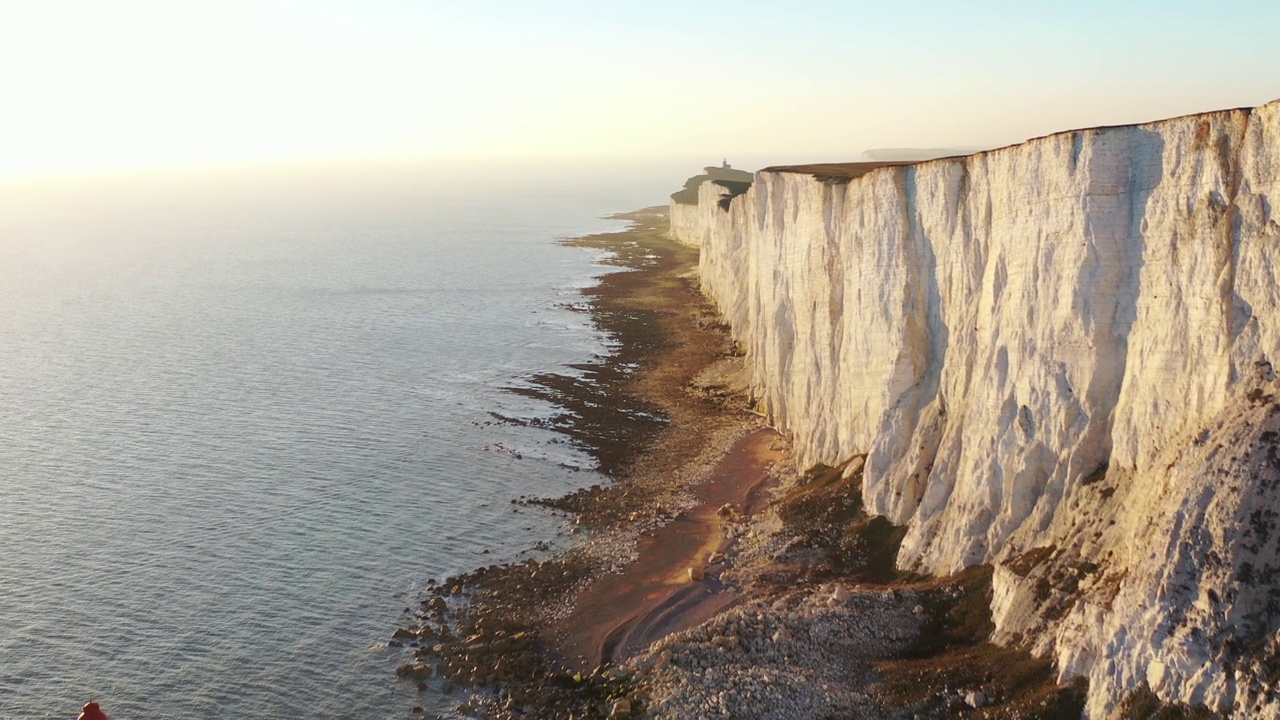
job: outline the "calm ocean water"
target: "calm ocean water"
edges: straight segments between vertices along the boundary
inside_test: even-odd
[[[562,521],[531,509],[513,513],[509,500],[521,494],[555,495],[599,480],[593,473],[565,469],[591,462],[545,431],[489,423],[491,411],[532,418],[550,411],[501,388],[602,351],[602,341],[583,314],[563,309],[600,270],[590,252],[556,245],[560,237],[620,226],[599,215],[663,202],[678,169],[509,174],[498,181],[477,172],[447,178],[439,170],[369,170],[92,180],[74,185],[7,186],[0,197],[0,718],[71,718],[90,695],[115,718],[401,718],[416,704],[444,708],[394,680],[393,667],[404,658],[384,644],[427,579],[518,556],[563,531]]]

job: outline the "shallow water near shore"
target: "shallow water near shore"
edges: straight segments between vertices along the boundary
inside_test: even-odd
[[[605,350],[605,339],[573,305],[599,269],[592,251],[560,246],[556,239],[618,226],[600,215],[662,201],[666,171],[609,182],[507,178],[498,188],[478,177],[449,183],[429,173],[381,179],[326,177],[299,184],[276,179],[257,192],[253,179],[54,188],[5,196],[0,231],[0,682],[0,718],[67,718],[91,695],[117,720],[153,717],[404,717],[415,703],[443,710],[444,698],[424,698],[393,677],[398,655],[383,646],[426,579],[518,557],[543,540],[565,541],[561,519],[509,503],[517,495],[553,496],[599,481],[586,457],[553,432],[494,421],[494,416],[544,418],[552,409],[540,400],[503,390],[539,373],[559,371]]]

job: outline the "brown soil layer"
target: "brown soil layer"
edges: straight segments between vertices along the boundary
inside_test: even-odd
[[[829,183],[845,183],[861,177],[874,170],[885,167],[893,167],[917,164],[916,161],[873,161],[869,162],[819,163],[796,165],[775,166],[764,168],[759,172],[772,172],[806,174],[812,175],[818,180]]]

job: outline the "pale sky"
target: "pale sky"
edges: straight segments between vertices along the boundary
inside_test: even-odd
[[[1258,104],[1280,97],[1280,4],[1277,0],[1013,2],[656,1],[617,2],[564,0],[457,2],[422,0],[220,0],[211,3],[174,0],[0,0],[0,177],[106,169],[262,162],[492,158],[696,157],[739,156],[844,160],[876,147],[995,146],[1067,128],[1140,121],[1205,110]]]

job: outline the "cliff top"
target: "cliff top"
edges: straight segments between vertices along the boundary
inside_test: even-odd
[[[781,172],[810,174],[820,181],[829,184],[846,183],[854,179],[859,178],[873,170],[885,167],[891,167],[913,165],[924,161],[914,160],[895,160],[887,161],[832,163],[819,163],[795,165],[772,166],[762,169],[761,172]]]
[[[696,205],[698,200],[698,187],[703,183],[709,180],[731,188],[733,184],[745,183],[749,186],[754,178],[753,173],[732,168],[726,163],[720,167],[710,166],[704,168],[704,174],[688,178],[683,189],[671,195],[672,200],[679,204]]]
[[[1190,117],[1207,117],[1237,112],[1252,112],[1258,108],[1240,107],[1195,113],[1150,121],[1078,128],[1051,133],[1004,146],[974,151],[956,150],[950,155],[929,156],[934,150],[885,149],[867,152],[872,156],[877,153],[918,153],[919,157],[904,157],[896,159],[855,162],[819,163],[764,167],[760,172],[811,174],[819,181],[828,184],[844,184],[861,177],[876,169],[887,167],[919,165],[937,160],[958,159],[1003,151],[1046,138],[1077,133],[1123,128],[1149,126]],[[1280,100],[1274,100],[1258,107],[1280,103]],[[934,149],[940,153],[944,149]]]

